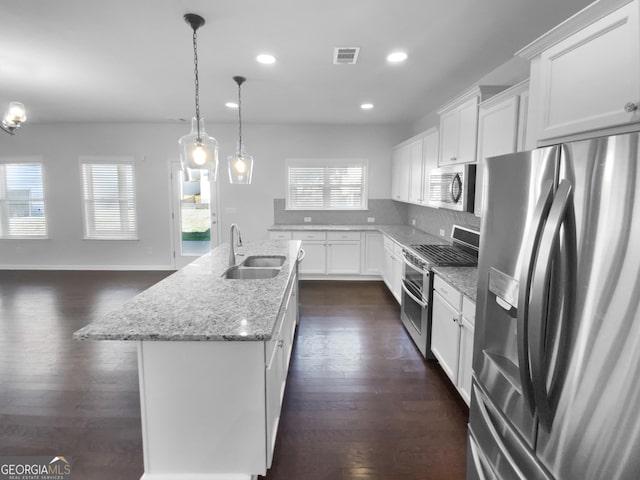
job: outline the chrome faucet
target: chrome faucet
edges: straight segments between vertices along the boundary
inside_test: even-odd
[[[237,224],[233,223],[230,228],[230,236],[229,259],[229,266],[235,266],[236,262],[234,246],[234,228],[237,232],[237,242],[236,246],[239,247],[243,246],[241,234],[240,230]]]

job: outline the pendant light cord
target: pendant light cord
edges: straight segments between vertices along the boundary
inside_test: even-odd
[[[197,132],[197,142],[201,142],[200,127],[200,120],[199,97],[199,86],[198,65],[197,42],[197,28],[193,28],[193,38],[194,58],[195,88],[195,106],[196,110]]]
[[[241,83],[242,82],[238,83],[238,106],[239,128],[239,146],[238,144],[239,153],[242,154],[242,130],[241,109]]]

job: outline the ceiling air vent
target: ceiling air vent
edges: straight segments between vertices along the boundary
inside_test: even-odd
[[[336,47],[334,50],[333,64],[356,64],[360,48],[358,47]]]

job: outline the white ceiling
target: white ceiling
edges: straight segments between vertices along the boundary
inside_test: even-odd
[[[232,75],[248,77],[243,87],[243,120],[249,123],[405,123],[417,120],[513,57],[513,53],[591,2],[585,0],[130,0],[0,0],[0,110],[11,100],[22,101],[27,107],[30,122],[47,123],[65,121],[96,122],[166,122],[194,116],[193,59],[191,29],[182,19],[185,12],[199,13],[207,22],[198,32],[201,111],[207,122],[236,122],[237,112],[223,106],[238,95]],[[357,65],[332,65],[332,53],[335,46],[361,46]],[[385,55],[398,48],[406,51],[410,58],[402,65],[387,65]],[[272,67],[255,63],[255,55],[268,51],[279,59]],[[364,112],[358,107],[364,101],[375,103],[375,109]]]

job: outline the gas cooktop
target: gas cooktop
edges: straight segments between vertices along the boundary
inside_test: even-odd
[[[423,245],[411,245],[411,248],[421,255],[423,258],[433,265],[442,266],[477,266],[477,254],[465,250],[464,248],[453,245],[445,245],[425,244]]]

